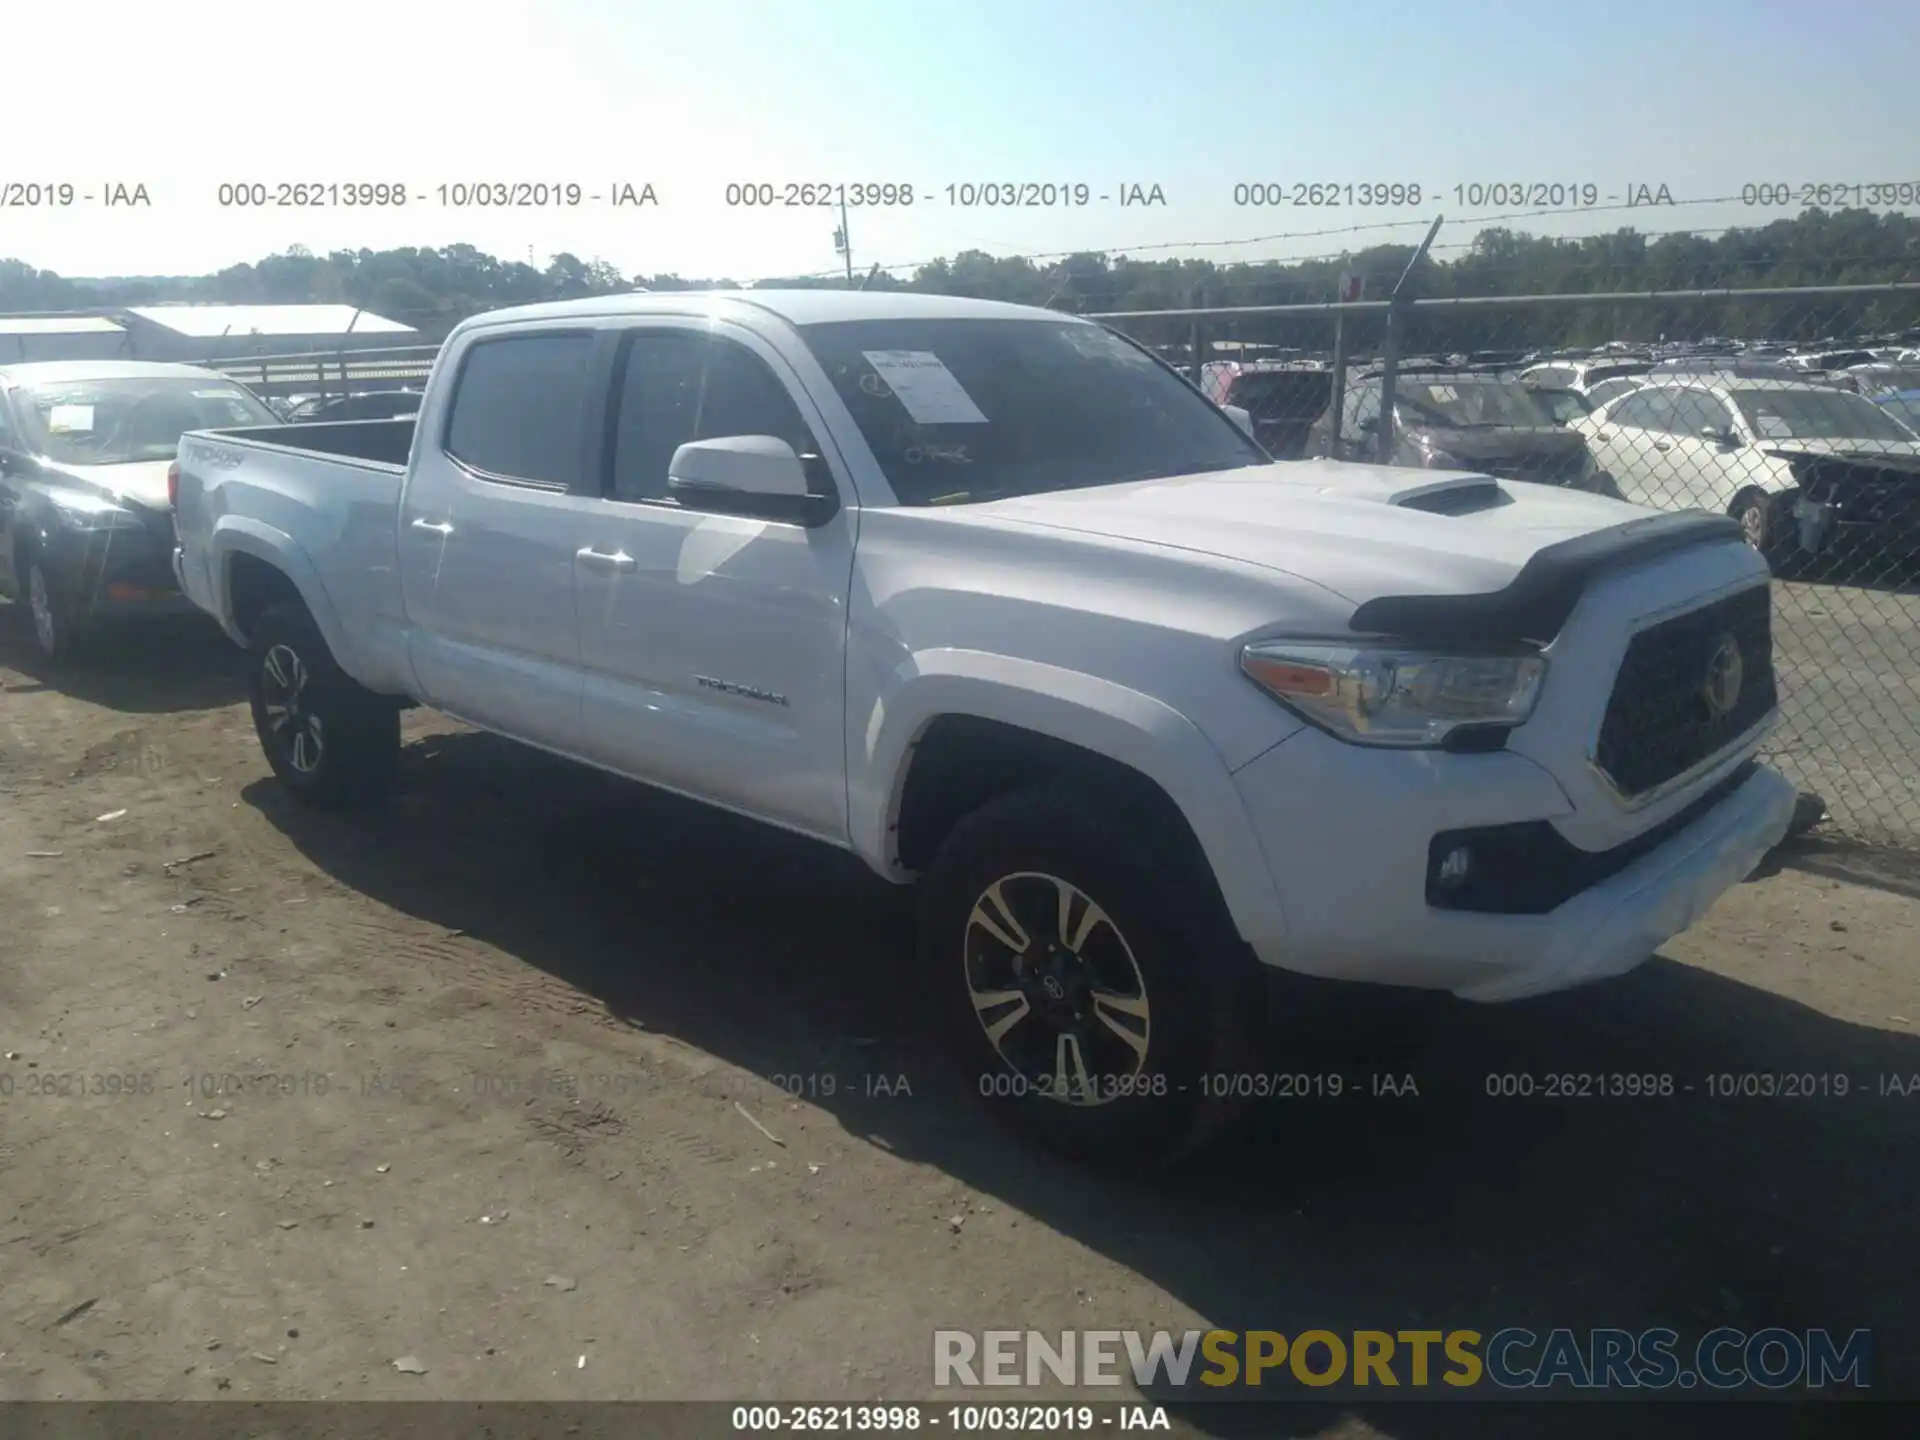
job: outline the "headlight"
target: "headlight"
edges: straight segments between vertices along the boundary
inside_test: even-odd
[[[1246,645],[1239,664],[1249,678],[1302,717],[1346,741],[1373,746],[1428,747],[1440,745],[1452,731],[1466,727],[1515,727],[1533,712],[1548,664],[1535,653],[1446,653],[1381,644],[1269,641]]]
[[[104,498],[79,491],[49,492],[47,497],[61,523],[69,528],[85,530],[114,530],[143,528],[138,516]]]

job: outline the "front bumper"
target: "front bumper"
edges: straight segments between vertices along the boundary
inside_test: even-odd
[[[1857,546],[1864,542],[1876,545],[1898,560],[1920,556],[1920,481],[1904,486],[1904,493],[1890,496],[1874,493],[1859,485],[1852,493],[1834,494],[1831,490],[1818,498],[1801,493],[1793,500],[1791,512],[1801,550],[1814,555],[1839,545]]]
[[[51,583],[81,622],[190,613],[193,608],[179,588],[172,561],[172,541],[148,528],[128,528],[105,530],[66,529],[48,532],[39,548]]]
[[[1443,990],[1473,1001],[1506,1001],[1558,990],[1623,973],[1648,959],[1660,944],[1692,925],[1722,894],[1745,878],[1789,829],[1798,793],[1777,772],[1758,766],[1742,781],[1729,779],[1737,760],[1701,787],[1727,782],[1729,792],[1655,844],[1544,913],[1494,913],[1439,908],[1427,903],[1432,841],[1444,832],[1566,817],[1573,810],[1563,790],[1545,768],[1517,753],[1462,754],[1365,749],[1304,730],[1237,772],[1236,784],[1265,854],[1286,921],[1284,933],[1244,936],[1263,963],[1320,977]]]

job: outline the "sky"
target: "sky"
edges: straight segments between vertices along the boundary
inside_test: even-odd
[[[1550,234],[1717,229],[1798,213],[1798,205],[1743,204],[1744,187],[1920,183],[1914,97],[1920,69],[1920,6],[1909,0],[1625,0],[1603,10],[1511,0],[1379,0],[1362,7],[1291,0],[811,0],[539,0],[326,0],[322,5],[104,0],[78,11],[52,4],[12,6],[7,23],[9,140],[0,163],[0,254],[69,276],[199,274],[301,245],[313,251],[459,243],[540,264],[563,250],[635,273],[743,280],[838,270],[837,209],[728,204],[728,186],[882,185],[914,202],[850,210],[853,265],[901,267],[965,249],[1040,255],[1081,250],[1236,260],[1295,258],[1417,238],[1441,214],[1440,256],[1490,222]],[[380,185],[403,206],[230,204],[302,182],[327,199],[356,184]],[[459,189],[500,182],[579,198],[577,205],[458,206]],[[997,205],[978,203],[1003,185],[1086,187],[1087,204]],[[1294,186],[1318,183],[1339,203],[1294,205]],[[1681,203],[1624,208],[1641,186]],[[106,205],[117,185],[150,204]],[[656,203],[616,207],[622,185]],[[1386,205],[1358,204],[1366,185],[1382,186]],[[71,205],[35,202],[70,184]]]

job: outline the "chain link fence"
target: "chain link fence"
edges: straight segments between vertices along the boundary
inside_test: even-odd
[[[1920,270],[1901,282],[1788,288],[1464,296],[1100,314],[1179,365],[1214,399],[1249,410],[1261,441],[1280,459],[1319,457],[1493,473],[1504,478],[1584,488],[1662,510],[1703,509],[1735,517],[1774,567],[1773,639],[1784,720],[1770,742],[1772,762],[1826,804],[1830,830],[1871,844],[1920,848]]]

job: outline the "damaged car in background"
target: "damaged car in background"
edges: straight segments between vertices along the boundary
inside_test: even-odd
[[[167,474],[183,432],[277,423],[273,411],[250,391],[220,372],[179,364],[105,360],[31,363],[0,367],[0,594],[9,595],[37,654],[47,664],[64,661],[89,627],[108,622],[195,612],[180,594],[172,568],[174,537],[168,505]]]
[[[1404,369],[1399,372],[1395,392],[1392,464],[1434,470],[1467,471],[1518,481],[1587,488],[1596,474],[1593,459],[1583,435],[1561,423],[1550,408],[1524,386],[1491,372]],[[1383,375],[1375,372],[1360,375],[1348,384],[1337,435],[1329,413],[1314,424],[1307,448],[1311,455],[1344,460],[1374,460],[1383,398]]]

